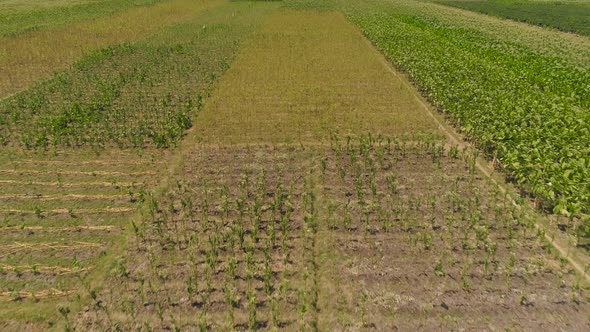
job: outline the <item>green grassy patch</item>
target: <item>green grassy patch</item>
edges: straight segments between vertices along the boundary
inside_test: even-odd
[[[590,3],[586,2],[560,1],[543,1],[499,0],[487,1],[435,1],[437,3],[478,12],[499,17],[520,21],[535,25],[552,27],[564,31],[577,33],[583,35],[590,36]]]
[[[94,0],[76,1],[40,1],[18,0],[16,1],[8,1],[0,3],[0,36],[14,36],[24,33],[37,30],[56,27],[75,22],[88,20],[109,15],[135,7],[152,5],[163,0],[114,0],[98,1]]]
[[[229,65],[241,38],[254,28],[257,17],[264,15],[265,9],[274,4],[235,3],[230,6],[209,12],[199,20],[175,26],[142,43],[117,46],[100,50],[82,59],[70,69],[0,103],[0,142],[6,145],[14,145],[26,148],[48,148],[52,146],[66,146],[71,147],[90,146],[101,148],[110,146],[142,148],[148,146],[166,148],[176,145],[190,126],[208,87]]]

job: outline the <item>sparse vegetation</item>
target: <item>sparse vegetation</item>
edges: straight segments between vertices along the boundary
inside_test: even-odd
[[[584,168],[585,55],[571,51],[590,48],[571,35],[560,41],[563,52],[555,52],[557,33],[424,2],[379,0],[198,1],[171,0],[135,8],[90,20],[75,15],[57,29],[85,26],[99,34],[98,22],[143,13],[157,22],[148,28],[130,19],[121,39],[79,56],[73,66],[0,102],[0,330],[126,331],[291,330],[588,330],[589,324],[587,233],[588,229]],[[468,143],[446,125],[436,109],[444,111],[463,133]],[[555,118],[558,112],[570,126],[560,132]],[[95,3],[123,9],[132,2]],[[13,35],[17,39],[54,28]],[[414,83],[387,62],[402,68]],[[494,174],[494,167],[504,168],[506,173]],[[554,194],[546,193],[548,178]],[[507,174],[513,186],[500,177]]]

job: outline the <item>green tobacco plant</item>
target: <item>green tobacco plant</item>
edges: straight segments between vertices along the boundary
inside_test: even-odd
[[[457,127],[489,157],[497,159],[501,168],[519,185],[537,198],[543,206],[559,214],[581,215],[590,213],[590,185],[587,180],[590,176],[590,151],[588,147],[590,128],[589,70],[577,68],[557,58],[546,56],[518,44],[496,39],[474,29],[455,27],[451,21],[443,21],[419,13],[424,9],[406,4],[401,5],[383,2],[379,6],[366,4],[356,6],[339,4],[364,33],[396,66],[409,74],[433,105],[448,114]],[[407,148],[402,144],[402,157]],[[456,155],[454,147],[449,154]],[[438,152],[432,156],[438,158]],[[470,170],[474,168],[470,161]]]

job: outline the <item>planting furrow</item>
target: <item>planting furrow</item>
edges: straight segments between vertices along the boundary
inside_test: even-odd
[[[27,273],[31,273],[35,275],[40,274],[48,274],[52,275],[57,276],[76,273],[88,271],[92,267],[77,268],[58,266],[34,265],[12,265],[0,263],[0,270],[6,273],[16,273],[20,274]]]
[[[61,201],[76,200],[101,200],[114,201],[129,200],[131,196],[127,195],[97,195],[69,194],[57,195],[35,194],[0,194],[0,200],[29,200],[52,201],[57,200]]]
[[[38,232],[43,233],[60,233],[75,232],[79,233],[84,231],[109,232],[115,230],[115,226],[111,225],[84,226],[83,225],[77,226],[62,227],[56,226],[23,226],[0,226],[0,232],[29,233],[34,233]]]
[[[132,172],[98,171],[67,171],[63,170],[55,171],[29,170],[25,169],[0,169],[0,174],[16,174],[21,175],[25,174],[46,175],[79,175],[102,176],[122,176],[129,177],[136,176],[153,175],[158,174],[154,171]]]
[[[37,215],[41,217],[53,216],[58,215],[74,215],[112,214],[126,214],[131,212],[136,211],[136,208],[128,207],[110,208],[100,208],[88,209],[80,208],[74,209],[64,208],[41,210],[30,210],[8,209],[0,209],[0,215],[4,216],[17,215]]]
[[[65,297],[75,294],[77,292],[74,290],[62,290],[54,288],[49,288],[51,289],[47,289],[35,292],[27,291],[25,290],[0,292],[0,301],[10,302],[14,302],[21,301],[27,299],[42,300],[42,301]]]

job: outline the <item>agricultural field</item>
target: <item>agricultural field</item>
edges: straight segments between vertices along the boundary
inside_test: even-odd
[[[583,1],[530,1],[510,0],[464,1],[460,0],[458,1],[437,1],[437,3],[500,17],[514,20],[536,25],[550,27],[564,31],[576,33],[590,37],[590,3]]]
[[[590,184],[588,180],[590,152],[588,142],[590,129],[589,90],[590,75],[586,66],[569,64],[554,57],[541,55],[534,48],[518,42],[493,38],[477,28],[465,29],[461,23],[455,26],[436,17],[424,17],[421,8],[405,2],[394,3],[385,1],[371,7],[342,4],[352,20],[358,24],[363,33],[418,85],[432,104],[445,113],[464,135],[510,174],[510,178],[536,197],[538,205],[564,215],[585,219],[590,209]]]
[[[171,148],[181,140],[197,112],[213,81],[225,71],[235,54],[241,39],[251,33],[264,16],[278,5],[249,3],[221,4],[195,3],[193,10],[199,13],[205,5],[211,8],[191,20],[164,28],[132,43],[103,48],[85,55],[72,66],[49,79],[32,84],[25,90],[0,101],[2,148],[0,164],[0,217],[2,221],[2,236],[0,320],[4,330],[32,329],[62,328],[60,310],[75,310],[91,295],[79,291],[97,283],[120,262],[112,253],[120,253],[125,246],[130,223],[147,196],[160,185],[160,180],[167,172]]]
[[[121,245],[126,228],[135,211],[135,203],[142,200],[146,190],[158,184],[152,180],[161,165],[162,152],[154,151],[142,156],[132,152],[103,153],[99,158],[93,151],[76,151],[72,153],[63,152],[52,158],[29,153],[7,156],[3,153],[0,174],[1,226],[0,288],[0,320],[8,324],[2,328],[18,330],[25,327],[9,322],[22,319],[28,329],[34,327],[36,322],[44,321],[45,328],[53,326],[58,307],[66,307],[86,279],[105,269],[104,265],[108,260],[106,253]]]
[[[70,23],[88,20],[108,15],[131,8],[152,5],[158,2],[157,0],[102,1],[98,0],[84,0],[74,1],[70,0],[60,1],[37,1],[15,0],[5,0],[0,3],[0,36],[14,36],[37,30],[66,25]]]
[[[0,272],[0,331],[94,331],[395,330],[513,330],[580,331],[590,329],[589,267],[590,220],[589,73],[590,41],[585,37],[522,24],[427,2],[396,0],[351,1],[337,0],[233,1],[215,0],[32,2],[12,0],[0,5],[44,18],[38,28],[27,27],[34,19],[4,29],[0,37],[15,43],[0,58],[0,71],[13,73],[0,86]],[[88,42],[75,51],[53,43],[72,31]],[[55,51],[50,57],[42,48],[48,45]],[[36,46],[40,53],[24,58]]]
[[[74,20],[69,24],[61,24],[53,23],[28,33],[0,36],[0,97],[4,97],[21,91],[30,85],[51,77],[55,73],[69,68],[87,54],[110,46],[118,46],[122,44],[132,44],[139,40],[155,33],[164,28],[195,19],[203,12],[218,5],[220,1],[201,1],[178,0],[160,2],[150,6],[140,6],[127,9],[111,7],[113,13],[96,17],[91,19]],[[23,26],[27,21],[19,19],[13,24],[17,27]],[[94,7],[84,7],[83,13],[94,12]],[[22,14],[27,17],[28,10]],[[73,19],[75,15],[71,16],[64,14]]]
[[[352,26],[342,24],[342,17],[338,15],[316,15],[312,12],[295,15],[273,16],[246,42],[236,60],[220,80],[215,91],[207,102],[209,110],[200,116],[194,127],[199,142],[212,144],[223,143],[289,143],[294,144],[323,142],[335,133],[342,135],[357,135],[361,133],[388,133],[404,139],[442,140],[444,136],[416,98],[414,92],[401,80],[391,73],[389,68],[369,48],[365,38]],[[306,25],[313,29],[301,35],[300,29]],[[341,57],[339,53],[348,53],[350,57]]]

